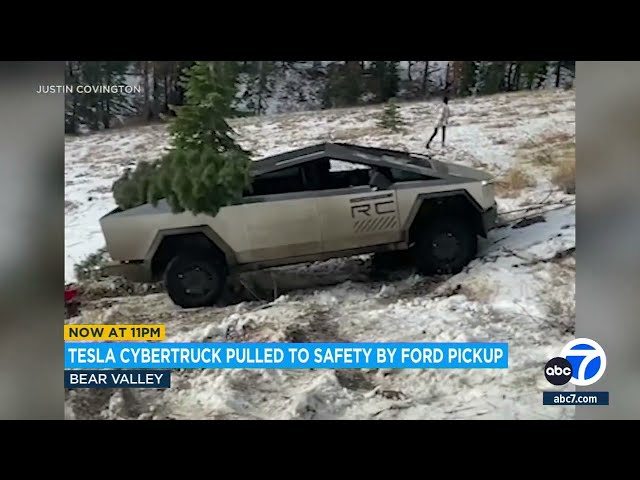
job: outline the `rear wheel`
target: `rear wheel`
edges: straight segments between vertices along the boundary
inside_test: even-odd
[[[222,261],[214,254],[207,252],[198,252],[200,253],[179,254],[172,259],[167,266],[164,276],[164,282],[169,296],[175,304],[184,308],[193,308],[213,305],[221,295],[226,281],[226,270]]]
[[[477,235],[471,224],[465,218],[453,217],[436,217],[417,232],[416,242],[413,248],[414,260],[420,272],[426,274],[451,274],[460,272],[477,254]]]

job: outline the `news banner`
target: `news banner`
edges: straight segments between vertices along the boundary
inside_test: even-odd
[[[410,368],[427,369],[508,369],[508,345],[504,343],[177,343],[165,342],[165,325],[65,325],[65,374],[64,378],[65,388],[171,388],[171,370],[184,369],[253,369],[360,369],[365,368],[406,369]]]

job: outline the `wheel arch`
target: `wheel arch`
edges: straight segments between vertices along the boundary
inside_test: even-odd
[[[238,264],[235,253],[226,242],[207,225],[200,225],[191,227],[175,228],[159,230],[153,240],[144,261],[150,265],[152,277],[156,280],[161,277],[162,273],[173,255],[181,248],[209,248],[218,252],[225,261],[227,268],[231,268]]]
[[[407,237],[407,241],[412,242],[414,238],[417,228],[427,219],[441,213],[462,215],[468,218],[477,234],[485,238],[487,234],[482,222],[482,216],[483,210],[479,203],[465,189],[457,189],[443,192],[431,192],[418,194],[406,221],[403,229],[406,233]]]

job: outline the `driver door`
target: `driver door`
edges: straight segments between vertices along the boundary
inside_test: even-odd
[[[397,203],[396,192],[392,184],[389,188],[376,190],[368,184],[369,174],[362,171],[352,175],[342,170],[337,170],[334,180],[331,180],[331,170],[326,184],[329,188],[315,191],[317,213],[320,225],[322,249],[325,253],[355,249],[382,244],[398,242],[402,240]],[[358,163],[359,168],[353,170],[364,170],[369,168]],[[331,188],[338,184],[346,184],[341,188]]]

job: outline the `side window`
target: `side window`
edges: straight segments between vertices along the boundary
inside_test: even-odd
[[[402,182],[417,181],[432,180],[436,178],[425,175],[420,174],[410,171],[392,168],[391,171],[392,178],[394,182]]]
[[[302,172],[302,168],[299,166],[292,167],[260,175],[253,180],[250,191],[245,192],[244,196],[256,196],[280,194],[305,191]]]
[[[282,194],[298,192],[353,188],[370,185],[372,177],[372,168],[365,164],[342,161],[324,158],[257,176],[253,181],[251,190],[245,192],[244,197]],[[405,182],[434,179],[431,177],[404,170],[386,167],[374,168],[380,175],[386,178],[386,183]]]
[[[305,166],[305,178],[308,190],[328,190],[364,186],[369,184],[370,173],[370,168],[368,165],[330,159],[326,158],[321,160],[310,162]]]

